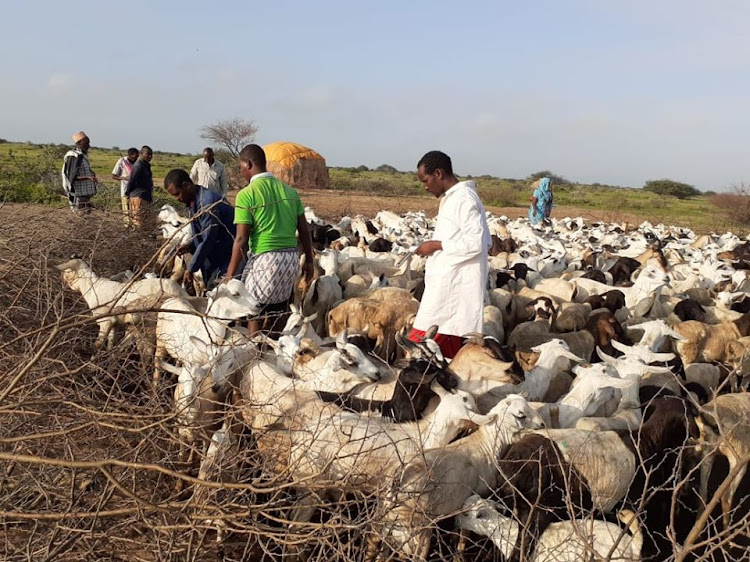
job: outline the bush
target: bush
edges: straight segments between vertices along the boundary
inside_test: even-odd
[[[686,199],[700,195],[702,193],[691,185],[667,179],[659,180],[648,180],[642,189],[648,191],[655,193],[659,195],[673,196],[679,199]]]
[[[516,207],[524,205],[518,192],[511,186],[504,185],[502,186],[495,186],[484,188],[480,187],[482,198],[487,205],[501,207]]]
[[[61,201],[62,189],[60,171],[62,167],[62,160],[67,149],[50,146],[45,146],[38,152],[34,152],[33,156],[27,156],[22,152],[19,156],[9,153],[9,162],[3,164],[0,173],[0,202],[48,203]]]
[[[548,170],[544,170],[532,174],[527,177],[527,181],[533,182],[543,177],[548,177],[550,180],[550,182],[556,185],[564,185],[572,183],[563,177],[555,174]]]
[[[375,170],[375,171],[383,173],[388,173],[393,174],[398,173],[398,170],[394,167],[387,164],[385,164],[378,166]]]
[[[740,224],[744,226],[750,226],[750,191],[746,186],[741,186],[735,189],[735,193],[722,193],[716,194],[710,197],[710,202],[717,207],[725,212],[726,216],[732,221]]]

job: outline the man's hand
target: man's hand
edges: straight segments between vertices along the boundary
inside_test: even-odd
[[[188,286],[189,286],[193,283],[194,277],[194,275],[192,271],[186,270],[183,275],[183,280],[182,278],[183,285]]]
[[[315,270],[312,262],[308,263],[306,262],[303,267],[304,276],[301,282],[301,287],[303,294],[306,293],[313,279]]]
[[[314,264],[311,262],[306,262],[303,267],[305,281],[309,284],[312,280],[314,276]]]
[[[419,256],[426,257],[431,255],[437,251],[442,250],[442,243],[439,241],[434,240],[421,243],[417,248],[414,253]]]

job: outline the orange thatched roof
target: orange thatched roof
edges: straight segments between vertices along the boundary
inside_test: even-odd
[[[269,144],[263,147],[266,157],[268,161],[273,161],[285,167],[290,168],[299,160],[321,160],[325,163],[325,159],[318,153],[311,149],[296,143],[284,141]]]

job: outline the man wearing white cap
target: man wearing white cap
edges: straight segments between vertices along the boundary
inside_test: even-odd
[[[91,208],[90,198],[97,193],[98,180],[89,163],[88,154],[90,143],[88,136],[82,130],[72,135],[75,147],[66,153],[62,173],[62,179],[63,187],[68,198],[71,209],[75,212],[86,211]]]

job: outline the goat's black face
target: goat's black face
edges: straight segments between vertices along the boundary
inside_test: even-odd
[[[626,305],[625,300],[625,296],[623,292],[619,290],[612,290],[604,293],[604,303],[605,307],[609,309],[613,314],[618,310]]]
[[[530,269],[525,263],[519,263],[514,264],[510,269],[514,271],[516,279],[522,280],[526,280],[527,275]]]
[[[450,371],[446,369],[440,369],[436,376],[437,382],[445,389],[449,391],[455,390],[458,387],[459,381],[458,377]]]
[[[399,382],[404,385],[419,385],[430,384],[440,370],[429,362],[423,359],[414,359],[407,362],[402,369],[398,376]]]
[[[505,287],[512,278],[512,276],[507,272],[501,271],[496,274],[496,285],[495,283],[496,288],[501,288]]]

